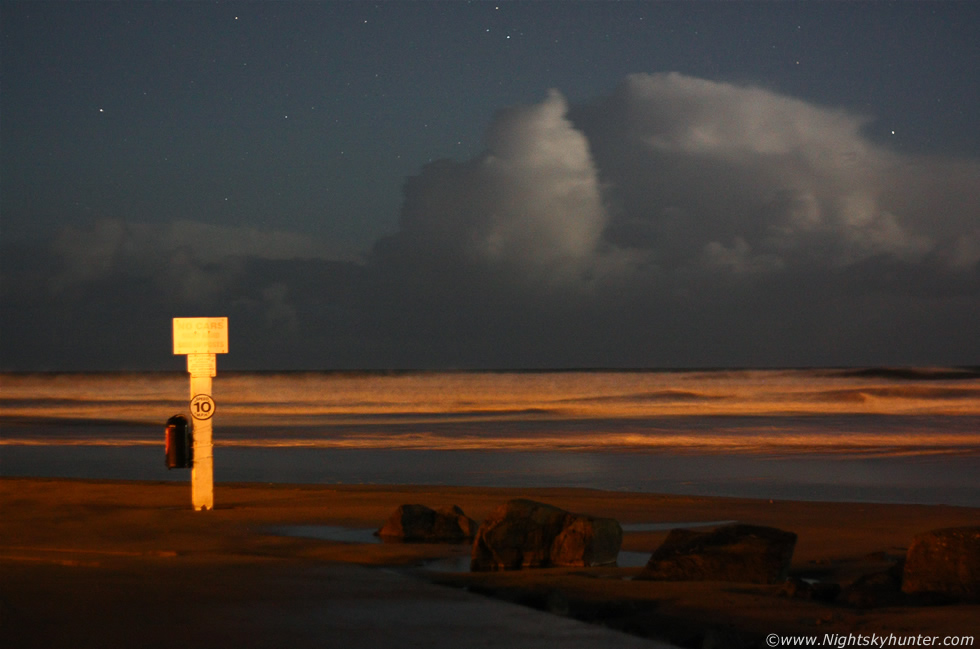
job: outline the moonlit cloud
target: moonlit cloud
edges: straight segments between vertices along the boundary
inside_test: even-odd
[[[487,134],[487,151],[477,158],[461,163],[444,161],[428,166],[421,175],[408,181],[400,231],[391,245],[413,248],[418,255],[445,254],[481,264],[502,264],[521,268],[540,279],[563,280],[590,269],[607,220],[596,172],[585,136],[568,121],[566,100],[554,89],[541,104],[500,111]]]
[[[870,141],[861,132],[868,118],[810,104],[763,89],[697,79],[677,74],[632,75],[613,95],[580,110],[582,124],[593,145],[613,212],[609,235],[615,245],[646,250],[652,257],[671,267],[702,263],[774,272],[796,263],[817,267],[842,267],[878,256],[914,263],[936,249],[943,226],[936,221],[964,222],[966,213],[936,215],[928,207],[946,193],[965,191],[936,172],[951,162],[922,161],[892,152]],[[904,177],[924,171],[935,181],[918,187],[919,195],[911,195]],[[963,162],[961,172],[979,178],[976,162]],[[973,210],[965,203],[958,209]]]

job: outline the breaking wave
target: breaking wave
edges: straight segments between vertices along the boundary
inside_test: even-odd
[[[980,378],[970,369],[874,369],[862,370],[818,370],[657,372],[653,371],[463,372],[224,373],[214,379],[216,446],[268,448],[387,449],[710,453],[896,455],[980,455]],[[158,446],[164,421],[173,414],[187,411],[187,376],[181,373],[112,374],[0,374],[0,446]]]

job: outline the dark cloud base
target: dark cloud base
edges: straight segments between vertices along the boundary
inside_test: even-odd
[[[174,294],[153,279],[121,270],[61,294],[57,300],[36,298],[45,289],[5,271],[2,349],[4,370],[147,370],[182,369],[181,361],[170,354],[170,317],[226,315],[231,319],[231,353],[218,361],[224,369],[559,368],[594,367],[625,368],[977,365],[977,275],[963,291],[928,292],[899,282],[881,287],[882,275],[915,276],[917,268],[869,267],[863,274],[799,273],[749,285],[722,282],[699,287],[695,294],[677,295],[657,287],[631,283],[583,297],[560,291],[513,290],[509,279],[487,270],[449,268],[408,276],[387,267],[320,261],[243,260],[226,287],[212,300],[195,301]],[[10,268],[21,263],[57,266],[58,260],[35,248],[7,253],[3,266]],[[854,287],[877,282],[880,288],[872,292]],[[277,303],[275,287],[289,287]]]

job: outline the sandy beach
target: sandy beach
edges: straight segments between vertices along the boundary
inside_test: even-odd
[[[189,486],[181,483],[0,478],[0,588],[0,644],[11,647],[324,646],[456,645],[477,633],[477,646],[543,646],[560,640],[565,646],[630,646],[644,638],[688,646],[758,646],[766,635],[846,634],[976,636],[980,630],[980,607],[974,604],[898,605],[866,608],[782,597],[780,587],[729,583],[631,581],[637,567],[570,568],[498,573],[445,572],[426,569],[426,561],[468,554],[466,547],[426,544],[352,543],[277,534],[284,526],[317,525],[376,530],[399,504],[457,505],[478,522],[509,498],[530,498],[576,512],[618,519],[624,526],[733,520],[776,527],[799,534],[790,574],[848,585],[861,576],[886,569],[902,556],[915,535],[933,529],[977,524],[980,509],[948,506],[772,501],[560,489],[502,489],[465,487],[217,484],[214,512],[193,512],[189,505]],[[667,531],[626,531],[622,551],[650,553],[665,539]]]

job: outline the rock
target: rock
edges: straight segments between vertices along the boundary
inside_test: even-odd
[[[901,604],[903,599],[901,589],[902,563],[896,563],[893,567],[885,571],[868,574],[860,577],[842,590],[838,598],[838,602],[859,608],[871,608]]]
[[[907,594],[927,594],[970,600],[980,599],[980,527],[963,527],[935,530],[916,536],[907,552],[902,579],[902,591]]]
[[[480,527],[475,538],[471,559],[471,571],[486,571],[558,566],[595,566],[615,563],[622,541],[622,529],[618,521],[571,513],[556,507],[526,499],[516,499],[502,505],[492,512]]]
[[[551,554],[551,564],[558,566],[589,566],[615,563],[621,546],[623,533],[620,524],[615,520],[607,518],[594,518],[582,516],[570,515],[566,519],[565,526],[552,543]]]
[[[672,530],[665,541],[652,555],[646,566],[635,579],[674,581],[722,581],[764,584],[775,584],[785,579],[796,543],[796,534],[769,527],[733,523],[708,532],[680,529]]]
[[[527,500],[517,499],[495,509],[482,524],[475,539],[471,559],[471,570],[496,570],[519,569],[523,567],[540,567],[550,565],[551,544],[562,531],[567,512],[558,508]]]
[[[407,504],[399,507],[393,512],[385,524],[376,534],[384,540],[407,542],[456,543],[468,541],[474,537],[477,529],[476,523],[471,519],[457,506],[449,506],[434,510],[424,505],[416,504]]]

